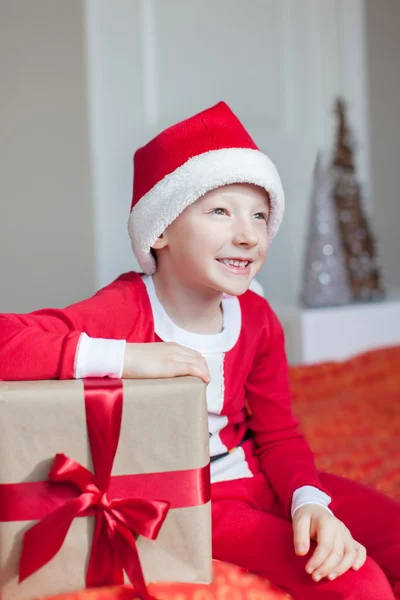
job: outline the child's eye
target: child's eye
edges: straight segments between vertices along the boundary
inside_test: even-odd
[[[214,208],[212,212],[216,214],[223,215],[227,214],[226,213],[226,210],[222,208]]]
[[[253,216],[257,219],[262,219],[266,221],[266,223],[268,219],[268,215],[265,213],[257,213]]]

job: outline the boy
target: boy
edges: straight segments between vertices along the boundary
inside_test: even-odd
[[[342,478],[317,473],[311,451],[297,429],[298,422],[292,414],[282,328],[267,302],[247,289],[261,266],[283,216],[284,197],[279,175],[270,160],[258,148],[228,106],[222,102],[166,130],[136,152],[133,198],[129,226],[133,250],[144,274],[127,273],[89,299],[61,310],[43,310],[27,315],[3,315],[0,321],[0,379],[80,378],[90,376],[144,378],[195,375],[207,382],[212,486],[213,554],[216,559],[232,562],[271,580],[300,600],[340,598],[369,600],[400,598],[400,503]]]

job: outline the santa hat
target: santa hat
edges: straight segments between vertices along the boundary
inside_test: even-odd
[[[156,271],[156,264],[150,250],[155,241],[186,208],[208,192],[224,185],[236,183],[248,183],[260,186],[268,192],[270,200],[270,213],[267,226],[270,240],[277,234],[284,212],[284,195],[279,175],[272,161],[260,151],[239,120],[223,101],[165,130],[144,146],[138,149],[134,156],[134,173],[133,196],[128,228],[134,253],[143,272],[151,274]]]

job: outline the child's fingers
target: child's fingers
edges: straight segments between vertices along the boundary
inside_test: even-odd
[[[365,547],[361,544],[357,542],[355,542],[356,548],[356,555],[354,560],[352,564],[352,569],[357,571],[358,570],[363,566],[366,560],[367,556],[367,552]]]
[[[306,571],[310,574],[319,569],[331,554],[335,546],[335,536],[331,534],[333,533],[325,530],[318,540],[318,544],[312,556],[306,565]]]
[[[189,375],[196,376],[203,380],[205,383],[209,383],[210,377],[208,366],[204,357],[199,353],[178,345],[172,345],[172,351],[168,354],[167,363],[168,376],[172,377],[182,375]]]
[[[310,517],[305,515],[297,519],[294,519],[293,524],[294,543],[295,553],[300,556],[307,554],[310,548]]]
[[[198,377],[203,380],[204,383],[208,384],[210,380],[208,369],[202,363],[193,361],[185,361],[178,363],[176,363],[174,376],[177,375],[189,375],[193,376]]]
[[[314,581],[318,581],[325,577],[331,573],[335,572],[337,567],[343,559],[344,549],[343,544],[339,538],[336,538],[330,550],[327,554],[323,561],[316,567],[312,573],[312,577]]]
[[[348,546],[344,548],[344,552],[342,560],[335,566],[329,568],[329,572],[327,575],[328,579],[333,580],[342,575],[349,570],[352,566],[354,562],[357,555],[357,550],[353,541],[348,545]]]

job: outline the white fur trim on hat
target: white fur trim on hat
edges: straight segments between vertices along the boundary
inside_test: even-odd
[[[264,188],[269,194],[271,208],[268,223],[268,231],[270,241],[276,235],[282,220],[284,209],[284,194],[280,178],[276,168],[270,159],[260,151],[251,149],[229,148],[211,151],[195,156],[166,176],[138,201],[131,212],[128,223],[128,229],[134,253],[143,272],[150,274],[155,272],[156,265],[150,250],[155,241],[178,216],[189,206],[208,192],[222,186],[235,183],[251,183]]]

